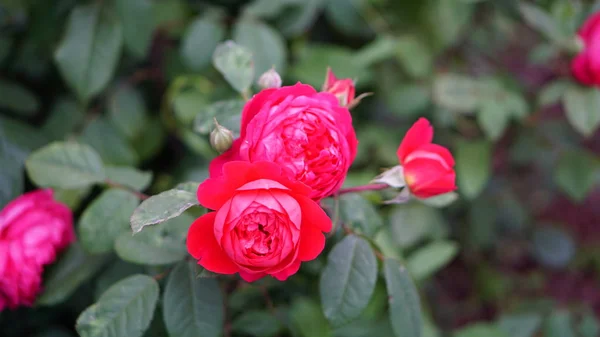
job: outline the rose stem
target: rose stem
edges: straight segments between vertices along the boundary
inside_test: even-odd
[[[340,189],[336,194],[336,195],[340,195],[349,193],[353,193],[367,191],[371,191],[382,190],[388,188],[389,186],[385,184],[366,184],[368,185],[364,185],[346,188]]]

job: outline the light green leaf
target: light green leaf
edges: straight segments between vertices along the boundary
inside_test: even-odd
[[[129,139],[134,139],[139,136],[146,125],[147,121],[147,115],[144,99],[138,90],[129,85],[123,85],[119,87],[111,98],[108,110],[111,122],[116,126],[119,131]]]
[[[578,325],[578,331],[582,337],[594,337],[600,335],[600,323],[597,318],[593,312],[586,312],[581,320]]]
[[[243,313],[236,319],[232,322],[232,331],[238,333],[251,336],[272,337],[276,336],[281,331],[282,327],[278,319],[274,315],[264,311],[252,310],[254,311],[247,311]]]
[[[430,238],[437,234],[447,232],[446,223],[439,211],[423,204],[414,202],[408,203],[395,206],[389,216],[389,220],[391,227],[392,239],[403,248],[408,248],[426,238]]]
[[[561,43],[565,39],[565,35],[556,21],[551,16],[538,6],[527,3],[520,3],[519,8],[520,12],[528,23],[543,34],[549,39],[555,42]]]
[[[401,64],[403,65],[406,72],[413,77],[418,78],[423,78],[431,73],[433,65],[433,53],[428,48],[420,39],[413,35],[409,35],[401,37],[396,40],[396,57]]]
[[[478,196],[484,189],[491,175],[491,164],[492,148],[490,143],[486,141],[460,140],[457,144],[455,152],[456,160],[456,173],[457,177],[458,191],[468,199],[472,199]]]
[[[532,238],[533,247],[532,248],[534,257],[543,265],[553,268],[565,268],[572,260],[576,253],[577,249],[573,240],[567,233],[557,228],[548,227],[536,229]]]
[[[224,39],[226,32],[224,25],[220,21],[221,17],[208,16],[204,16],[198,18],[189,25],[183,38],[181,46],[181,53],[183,60],[188,67],[193,70],[201,70],[210,65],[213,53],[219,43]]]
[[[106,175],[108,180],[130,187],[136,190],[141,191],[145,190],[150,185],[153,176],[152,172],[148,171],[141,171],[137,169],[132,167],[120,166],[106,166],[105,169]]]
[[[298,0],[282,0],[273,2],[272,0],[254,0],[243,8],[243,15],[254,17],[265,18],[269,19],[274,18],[287,6],[291,4],[299,2]]]
[[[149,265],[164,265],[174,263],[183,260],[188,254],[185,243],[188,229],[195,219],[188,214],[183,214],[175,218],[164,222],[154,226],[148,227],[138,234],[134,235],[130,233],[122,233],[117,239],[115,243],[115,251],[120,258],[126,261],[138,264]]]
[[[300,337],[330,337],[333,335],[331,331],[320,307],[315,301],[304,297],[294,299],[289,313],[291,326],[292,326]]]
[[[80,241],[83,247],[90,253],[101,253],[110,252],[113,248],[115,239],[121,234],[125,232],[130,233],[129,228],[129,218],[139,202],[138,198],[129,192],[119,189],[107,189],[98,198],[93,201],[83,213],[79,222],[78,232]]]
[[[254,79],[256,79],[262,74],[274,66],[278,73],[282,75],[285,73],[287,61],[287,49],[283,38],[280,33],[262,22],[247,18],[243,18],[234,24],[233,33],[233,39],[240,45],[245,47],[251,52],[254,63],[255,72]]]
[[[33,95],[30,91],[18,84],[0,79],[0,108],[6,108],[22,116],[29,117],[34,116],[39,108],[39,103],[37,97]]]
[[[577,202],[583,201],[595,185],[597,176],[600,171],[600,160],[594,154],[582,149],[576,149],[564,152],[559,159],[554,174],[554,180],[558,187],[568,195],[572,199]]]
[[[343,223],[356,229],[360,232],[370,237],[374,235],[381,226],[383,226],[383,220],[371,202],[364,198],[358,194],[346,194],[339,197],[340,207],[340,215]]]
[[[455,333],[452,337],[484,337],[482,336],[489,337],[513,337],[506,334],[496,326],[490,324],[480,323],[475,323],[463,328]]]
[[[73,142],[54,142],[32,153],[26,161],[26,169],[31,180],[37,185],[43,187],[53,187],[69,189],[83,187],[96,183],[103,182],[106,177],[102,161],[97,153],[90,147],[86,145]]]
[[[101,117],[90,122],[84,130],[80,138],[81,141],[90,145],[99,153],[104,163],[115,165],[134,166],[138,164],[139,159],[137,154],[124,136],[118,131],[114,125],[109,122],[105,118]]]
[[[510,113],[505,107],[494,100],[482,102],[482,105],[478,112],[477,117],[478,123],[490,140],[495,141],[501,137],[509,123]]]
[[[349,235],[336,245],[328,256],[328,261],[320,279],[320,289],[321,301],[325,316],[334,327],[343,325],[357,318],[367,306],[375,288],[377,276],[377,261],[374,253],[368,242],[354,235]]]
[[[208,107],[210,97],[198,91],[185,91],[183,92],[177,93],[173,100],[173,107],[176,117],[182,124],[187,125],[191,124],[197,116],[203,115],[202,111]]]
[[[194,130],[201,134],[209,134],[214,128],[214,123],[213,118],[216,118],[219,124],[233,132],[234,136],[235,137],[239,136],[241,117],[241,112],[245,104],[244,100],[232,99],[233,100],[219,101],[214,103],[196,116],[194,123]]]
[[[387,258],[384,262],[383,270],[388,294],[389,310],[389,316],[395,336],[400,337],[408,336],[413,337],[420,337],[422,332],[423,320],[421,313],[421,307],[418,292],[406,269],[395,260]]]
[[[459,197],[458,193],[457,193],[453,191],[436,196],[423,199],[419,199],[421,202],[427,205],[432,207],[441,208],[446,207],[455,202]]]
[[[379,37],[359,50],[354,56],[355,62],[363,67],[368,67],[396,56],[397,50],[397,41],[395,37],[384,35]],[[344,0],[335,0],[339,3],[343,3]]]
[[[572,319],[571,315],[568,311],[564,310],[559,310],[552,312],[545,322],[543,330],[545,337],[574,337],[576,336],[572,326]]]
[[[117,65],[123,40],[121,26],[114,14],[101,7],[100,2],[87,5],[81,5],[74,8],[69,17],[65,34],[54,55],[58,68],[66,82],[84,103],[102,91],[111,79]]]
[[[253,82],[255,74],[255,67],[252,50],[239,45],[232,41],[227,41],[219,45],[218,45],[213,54],[212,59],[213,64],[218,71],[222,74],[227,81],[234,89],[240,93],[244,93],[249,89]]]
[[[148,122],[146,127],[142,130],[142,134],[131,143],[133,147],[139,156],[141,160],[146,160],[156,155],[161,150],[164,145],[166,137],[166,133],[159,118],[151,118]]]
[[[433,98],[435,103],[449,110],[466,113],[472,112],[479,106],[479,99],[481,92],[477,82],[473,79],[468,77],[456,74],[443,74],[434,78],[433,89]]]
[[[574,86],[568,88],[563,97],[563,102],[565,109],[567,119],[574,129],[584,136],[587,137],[591,136],[600,124],[600,92],[595,88],[586,88]]]
[[[177,189],[171,189],[144,200],[134,212],[130,219],[131,227],[134,233],[138,233],[146,226],[157,224],[176,217],[183,213],[187,209],[198,204],[196,193]]]
[[[542,88],[538,96],[537,102],[539,106],[545,106],[553,104],[558,103],[569,88],[573,86],[573,83],[565,80],[558,80],[548,84]]]
[[[116,283],[105,292],[96,303],[92,305],[82,312],[76,322],[76,329],[81,337],[115,337],[119,336],[136,337],[141,337],[150,324],[157,304],[159,293],[158,283],[151,277],[144,275],[134,275]]]
[[[390,93],[387,96],[387,101],[389,106],[392,111],[400,116],[405,116],[419,113],[429,106],[431,99],[431,94],[429,88],[421,85],[408,85],[398,86],[392,89]]]
[[[458,252],[459,248],[457,243],[449,241],[437,241],[420,248],[409,256],[407,260],[407,267],[413,277],[418,281],[426,279],[437,272],[452,260]]]
[[[154,20],[153,5],[152,0],[116,0],[116,10],[122,24],[124,44],[129,53],[138,58],[144,58],[148,52],[156,25]]]
[[[83,123],[85,113],[77,103],[77,102],[69,98],[60,98],[54,105],[50,113],[50,115],[42,127],[42,131],[47,135],[54,140],[63,140],[81,124]]]
[[[59,256],[58,262],[54,265],[50,266],[49,270],[44,277],[43,290],[42,294],[37,298],[37,304],[49,306],[60,303],[67,299],[81,284],[93,276],[105,263],[108,257],[105,255],[87,255],[78,243],[72,243],[64,254]]]
[[[501,317],[498,323],[499,328],[504,331],[507,336],[514,337],[533,337],[536,332],[539,328],[542,321],[542,317],[538,314],[532,313],[527,314],[521,314],[505,315]]]
[[[163,296],[163,316],[165,324],[170,336],[187,337],[196,337],[200,331],[203,337],[218,337],[222,335],[224,316],[224,305],[220,287],[217,280],[208,278],[197,279],[195,271],[195,261],[183,261],[177,265],[170,275]]]

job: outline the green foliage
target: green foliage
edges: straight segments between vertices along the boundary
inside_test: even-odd
[[[399,337],[404,335],[411,336],[421,336],[423,321],[419,296],[416,288],[407,270],[396,261],[388,258],[383,262],[384,273],[388,295],[389,308],[389,316],[395,336]]]

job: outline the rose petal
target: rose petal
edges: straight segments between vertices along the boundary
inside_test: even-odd
[[[407,184],[414,195],[420,198],[426,198],[456,190],[455,179],[455,174],[454,170],[447,170],[439,161],[423,158],[410,161],[404,168],[405,177]]]
[[[239,271],[238,267],[225,253],[215,239],[213,229],[216,212],[211,212],[202,216],[194,221],[189,229],[186,243],[188,251],[194,258],[199,259],[198,263],[208,270],[216,273],[225,274],[232,274]]]
[[[397,151],[397,155],[399,159],[401,164],[404,163],[405,158],[412,152],[419,147],[425,144],[431,143],[433,139],[433,128],[427,119],[423,118],[419,118],[419,119],[407,132]]]
[[[226,151],[212,160],[209,165],[209,173],[211,178],[220,177],[223,173],[223,165],[228,162],[233,161],[241,160],[239,152],[240,147],[241,143],[241,138],[237,138],[239,139],[234,140],[230,149]]]
[[[271,275],[280,281],[285,281],[288,277],[297,273],[300,267],[301,263],[300,261],[295,261],[295,262],[285,269],[277,273]]]
[[[425,144],[421,146],[406,156],[404,164],[406,164],[412,160],[420,158],[426,158],[438,161],[447,169],[452,168],[455,164],[454,158],[448,149],[440,145],[431,143],[429,144]]]
[[[266,274],[264,273],[251,273],[240,270],[239,273],[240,276],[244,281],[249,282],[253,282],[262,278],[266,276]]]
[[[301,229],[300,243],[299,250],[298,259],[302,261],[309,261],[315,259],[324,249],[326,240],[324,234],[318,229],[313,227],[307,226],[303,226]]]
[[[306,197],[302,196],[295,196],[296,199],[300,205],[302,212],[302,226],[311,226],[320,230],[327,233],[327,232],[331,231],[332,226],[332,222],[320,205],[314,201]]]

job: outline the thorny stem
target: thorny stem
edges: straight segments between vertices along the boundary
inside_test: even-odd
[[[111,180],[110,179],[106,179],[104,183],[110,187],[112,187],[122,189],[130,192],[135,195],[141,200],[145,200],[149,198],[149,196],[134,189],[127,186]]]
[[[371,191],[382,190],[388,188],[389,186],[385,184],[366,184],[368,185],[364,185],[346,188],[344,189],[340,189],[336,194],[336,195],[340,195],[349,193],[353,193],[367,191]]]

